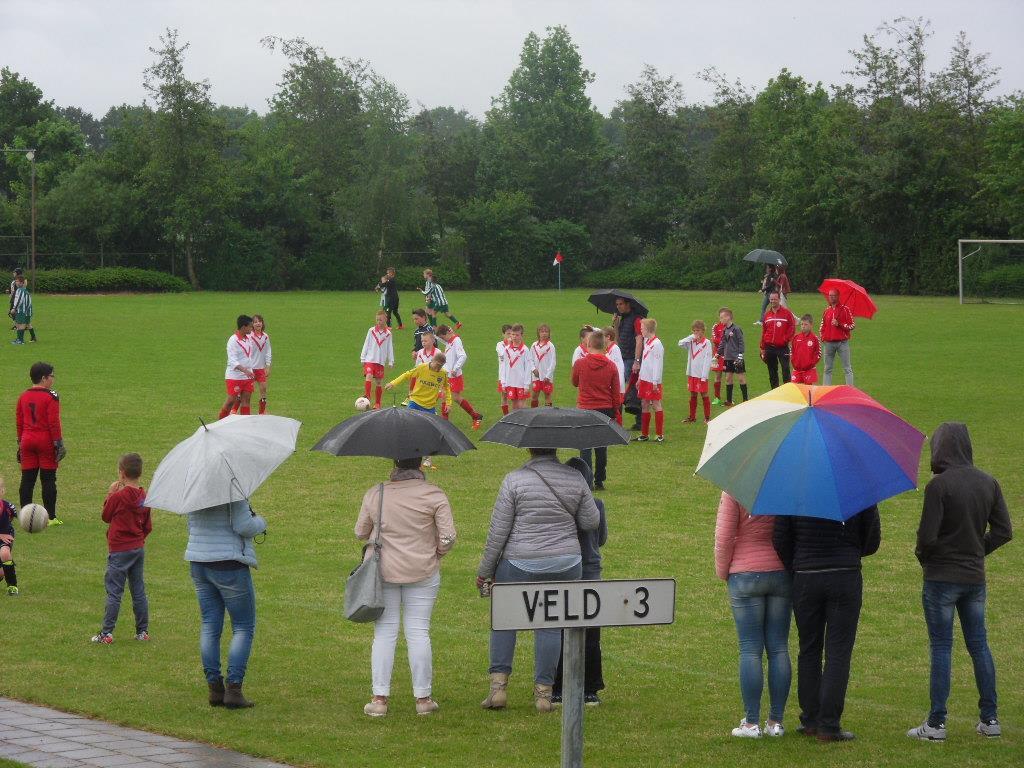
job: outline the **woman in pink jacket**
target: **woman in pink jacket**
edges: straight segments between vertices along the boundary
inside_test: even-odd
[[[432,697],[432,650],[429,632],[432,612],[440,586],[440,558],[453,547],[456,536],[450,504],[444,492],[426,480],[420,468],[420,458],[396,461],[389,482],[383,483],[383,503],[381,511],[381,572],[384,582],[384,612],[374,623],[374,638],[371,657],[373,699],[364,707],[364,714],[375,717],[386,716],[400,619],[403,620],[417,715],[428,715],[439,709]],[[381,486],[374,486],[365,494],[355,528],[357,538],[373,541],[376,535]]]
[[[731,731],[737,737],[783,736],[784,730],[782,722],[792,676],[788,645],[791,616],[791,578],[776,554],[772,541],[775,517],[769,516],[752,516],[731,496],[723,491],[718,509],[715,538],[715,564],[717,577],[726,580],[738,636],[740,653],[739,676],[745,715],[739,726]],[[762,729],[759,722],[764,679],[762,659],[766,652],[768,660],[769,714]]]

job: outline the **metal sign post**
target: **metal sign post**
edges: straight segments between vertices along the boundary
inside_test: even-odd
[[[512,630],[563,629],[563,667],[562,768],[582,768],[583,747],[585,634],[588,627],[665,625],[674,623],[675,579],[630,580],[494,583],[491,589],[491,625],[493,630]]]

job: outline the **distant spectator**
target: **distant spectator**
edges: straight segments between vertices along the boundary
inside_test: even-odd
[[[763,299],[758,319],[754,324],[761,325],[765,311],[769,304],[770,294],[777,290],[777,271],[775,265],[769,264],[766,267],[759,291],[763,294]]]
[[[853,386],[854,380],[849,343],[851,333],[855,326],[854,318],[850,309],[839,302],[839,292],[833,289],[828,292],[827,305],[821,320],[820,333],[824,349],[824,360],[823,385],[832,385],[832,372],[836,355],[838,354],[844,370],[846,384]]]
[[[780,385],[779,372],[779,365],[782,370],[782,384],[790,381],[790,343],[796,333],[797,319],[789,309],[781,306],[779,292],[775,291],[770,294],[769,308],[763,315],[762,335],[760,341],[760,357],[767,364],[771,390]]]

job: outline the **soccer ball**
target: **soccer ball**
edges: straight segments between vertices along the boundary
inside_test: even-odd
[[[355,402],[355,408],[360,411],[365,411],[369,409],[371,404],[370,400],[365,397],[358,397]]]
[[[41,504],[31,503],[21,508],[18,514],[19,523],[22,529],[29,533],[36,533],[45,529],[49,523],[49,518],[47,510]]]

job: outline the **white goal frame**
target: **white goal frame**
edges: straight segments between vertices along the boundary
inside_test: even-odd
[[[963,262],[969,257],[976,254],[981,250],[980,246],[986,244],[1024,244],[1024,240],[1018,239],[958,239],[958,266],[959,288],[959,304],[964,304]],[[965,255],[964,250],[964,245],[979,244],[978,248]]]

